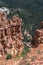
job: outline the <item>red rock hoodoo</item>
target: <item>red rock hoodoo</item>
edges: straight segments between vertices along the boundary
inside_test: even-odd
[[[10,53],[16,55],[16,53],[19,53],[21,50],[20,49],[24,48],[22,47],[23,46],[22,38],[23,38],[22,33],[21,33],[21,23],[22,23],[22,19],[21,18],[20,19],[18,15],[15,15],[12,17],[12,19],[9,20],[7,19],[7,15],[3,13],[0,13],[0,53],[2,53],[2,54],[7,54]],[[22,48],[21,48],[22,47]]]
[[[41,29],[37,29],[34,33],[34,35],[32,43],[37,46],[38,46],[39,43],[43,43],[43,21],[41,24]]]

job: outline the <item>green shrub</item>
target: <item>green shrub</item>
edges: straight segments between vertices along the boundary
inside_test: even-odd
[[[23,52],[22,50],[21,56],[23,56],[27,53],[31,51],[28,47],[25,46]]]
[[[7,59],[12,59],[12,55],[11,54],[7,54],[6,60]]]

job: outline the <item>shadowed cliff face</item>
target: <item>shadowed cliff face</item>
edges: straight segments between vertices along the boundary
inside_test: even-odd
[[[36,13],[41,13],[42,15],[43,11],[43,0],[0,0],[0,6],[6,6],[16,8],[21,8],[31,12],[31,13],[35,14]],[[37,14],[39,15],[41,14]]]
[[[7,5],[14,7],[17,6],[15,7],[22,6],[20,7],[24,6],[24,8],[26,4],[26,6],[29,5],[29,2],[31,6],[32,4],[35,5],[43,7],[43,0],[0,0],[2,2]]]

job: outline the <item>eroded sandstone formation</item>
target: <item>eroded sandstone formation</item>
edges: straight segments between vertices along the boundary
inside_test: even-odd
[[[1,55],[6,54],[12,53],[10,54],[15,55],[16,55],[16,54],[21,52],[23,48],[23,42],[22,41],[23,37],[21,31],[21,27],[22,21],[21,17],[20,19],[18,15],[14,15],[10,20],[7,19],[7,15],[3,13],[0,13],[0,54],[3,54]]]
[[[43,43],[43,29],[40,29],[35,31],[35,34],[34,39],[35,37],[38,43]]]
[[[37,29],[34,33],[34,37],[32,41],[33,44],[37,46],[38,46],[39,43],[43,43],[43,21],[41,24],[41,29]]]

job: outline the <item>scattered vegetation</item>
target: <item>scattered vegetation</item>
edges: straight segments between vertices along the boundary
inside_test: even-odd
[[[20,55],[17,55],[15,59],[22,57],[24,58],[22,59],[26,59],[27,57],[27,53],[32,51],[30,50],[31,49],[26,46],[24,46],[24,49]]]
[[[40,55],[41,54],[40,49],[36,52]]]
[[[43,57],[41,57],[40,60],[43,60]]]
[[[12,59],[12,55],[11,54],[7,54],[6,60],[7,59]]]
[[[35,57],[33,57],[35,56],[31,57],[31,61],[34,61]]]
[[[21,56],[25,56],[27,53],[31,51],[28,47],[25,46],[23,52],[22,50]]]
[[[30,62],[29,62],[25,65],[30,65]]]

